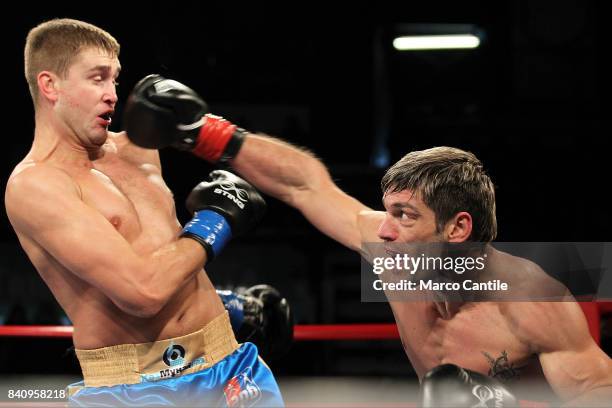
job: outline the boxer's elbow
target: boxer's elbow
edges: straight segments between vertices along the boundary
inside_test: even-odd
[[[128,315],[140,318],[150,318],[156,316],[161,310],[165,304],[165,302],[153,293],[149,293],[143,291],[139,291],[127,297],[113,299],[113,301],[118,308],[123,312]]]
[[[165,300],[150,294],[143,297],[141,301],[134,310],[133,315],[138,317],[145,318],[150,318],[156,316],[164,307],[167,302]]]
[[[168,301],[168,297],[163,290],[162,285],[155,285],[149,280],[138,280],[134,279],[129,285],[126,285],[126,290],[122,291],[122,296],[116,296],[114,302],[124,313],[141,318],[151,318],[158,314],[163,308]]]
[[[143,318],[149,318],[158,314],[165,306],[169,300],[170,296],[167,286],[163,285],[158,282],[156,283],[151,282],[148,284],[140,285],[138,290],[137,301],[133,310],[134,315]]]

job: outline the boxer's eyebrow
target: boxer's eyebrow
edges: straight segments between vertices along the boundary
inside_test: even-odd
[[[105,71],[105,72],[110,70],[110,66],[106,65],[98,65],[89,69],[90,72],[97,71]]]
[[[407,208],[419,214],[420,214],[420,211],[413,205],[409,203],[405,202],[395,202],[397,203],[390,204],[389,207],[393,209],[400,210]],[[383,206],[385,206],[386,208],[385,203],[383,198]]]
[[[402,209],[407,208],[412,210],[417,213],[420,213],[420,211],[414,206],[408,203],[396,203],[392,204],[392,207],[398,209]]]
[[[88,70],[88,72],[98,72],[109,73],[112,69],[113,68],[109,65],[98,65]],[[115,76],[116,77],[118,76],[121,70],[121,66],[118,66],[117,69]]]

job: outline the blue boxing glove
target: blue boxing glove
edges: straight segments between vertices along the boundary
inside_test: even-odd
[[[227,171],[217,170],[210,173],[211,181],[198,184],[192,191],[187,199],[187,208],[193,215],[192,220],[185,225],[181,236],[194,239],[202,245],[207,253],[208,261],[214,259],[233,236],[239,236],[254,227],[262,219],[266,206],[265,201],[256,189],[243,179]]]

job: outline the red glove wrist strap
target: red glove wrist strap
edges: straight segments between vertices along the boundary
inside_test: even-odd
[[[226,147],[238,127],[221,117],[209,114],[205,115],[205,122],[200,130],[198,139],[192,153],[210,162],[217,162],[221,157]]]

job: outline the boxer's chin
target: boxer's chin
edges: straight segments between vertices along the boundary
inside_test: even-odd
[[[106,141],[108,137],[108,127],[95,127],[90,133],[88,138],[89,142],[92,147],[101,147]]]

